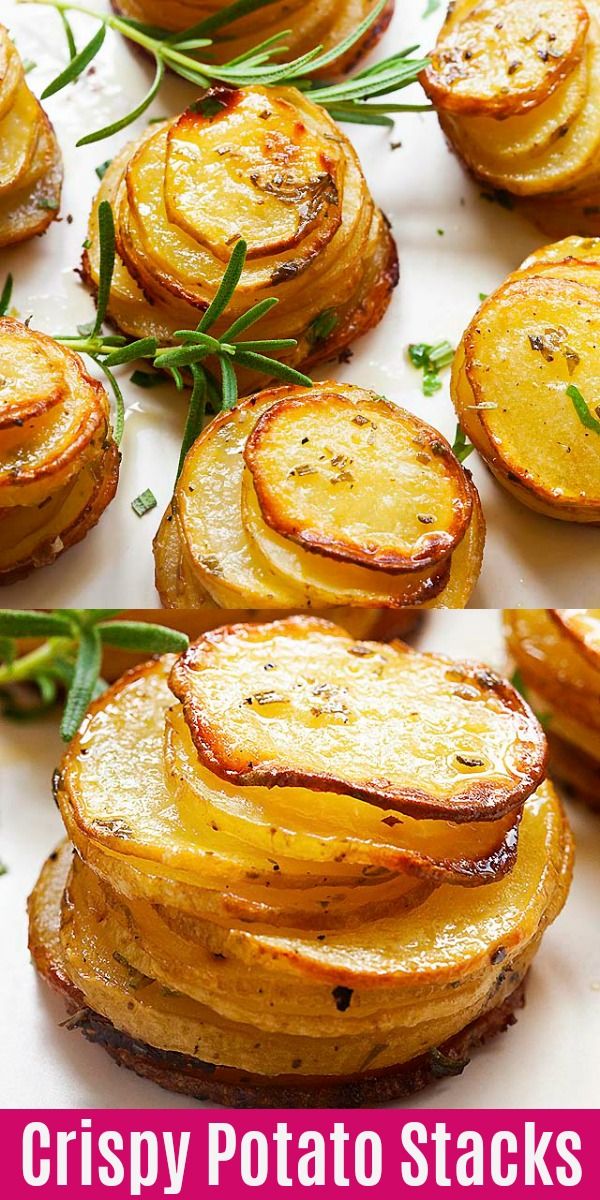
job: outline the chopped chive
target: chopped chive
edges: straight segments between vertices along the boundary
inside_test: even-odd
[[[584,427],[600,435],[600,420],[593,416],[589,410],[588,405],[580,391],[574,384],[570,384],[566,390],[567,396],[571,399],[579,420]],[[600,418],[600,405],[597,405],[596,410]]]
[[[130,504],[137,517],[142,517],[157,506],[157,500],[150,488],[147,488]]]

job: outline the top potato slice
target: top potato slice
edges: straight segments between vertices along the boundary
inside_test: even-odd
[[[510,685],[484,669],[410,651],[408,647],[356,642],[335,625],[313,618],[297,617],[261,626],[231,626],[205,635],[177,661],[171,675],[171,687],[183,705],[185,718],[200,758],[217,776],[246,785],[301,785],[317,790],[345,793],[383,807],[413,815],[457,821],[493,820],[521,804],[543,778],[546,760],[545,738],[536,720]]]
[[[17,50],[9,35],[8,30],[0,24],[0,120],[12,107],[18,90],[24,78],[24,72],[21,60]]]
[[[382,397],[362,390],[324,385],[310,393],[282,399],[261,415],[246,445],[245,460],[251,472],[263,518],[277,532],[308,549],[332,558],[388,572],[416,571],[437,564],[450,554],[467,531],[473,506],[468,481],[463,470],[437,432]]]
[[[600,669],[600,609],[550,609],[550,616],[566,636],[571,639],[578,649],[594,668]]]
[[[25,421],[49,411],[55,405],[65,398],[67,392],[66,369],[64,353],[49,337],[31,330],[20,322],[12,318],[0,318],[0,430],[15,426],[19,429]]]
[[[599,377],[600,313],[597,290],[573,281],[543,274],[507,283],[483,305],[465,337],[466,373],[479,409],[478,415],[498,461],[535,495],[560,509],[576,512],[580,518],[596,519],[600,498],[600,432],[595,429]],[[579,412],[567,390],[575,384],[588,416]]]
[[[23,81],[17,92],[13,104],[0,121],[0,194],[20,187],[33,158],[42,125],[40,104]]]
[[[345,162],[338,143],[324,140],[322,132],[300,118],[297,109],[283,96],[270,97],[261,90],[241,91],[220,87],[212,90],[169,127],[165,174],[165,191],[168,216],[223,261],[228,261],[233,243],[242,237],[247,243],[249,259],[303,247],[302,254],[314,253],[333,236],[341,222],[341,200]]]
[[[509,117],[541,104],[576,66],[581,58],[589,23],[587,10],[581,0],[563,0],[558,4],[550,0],[506,0],[499,6],[496,0],[467,1],[452,8],[432,56],[432,61],[423,78],[425,88],[435,104],[449,112]]]

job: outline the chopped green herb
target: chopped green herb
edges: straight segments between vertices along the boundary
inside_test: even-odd
[[[95,168],[95,172],[99,179],[102,180],[106,173],[113,160],[109,159],[104,162],[100,164]]]
[[[437,235],[441,237],[444,236],[445,236],[445,230],[441,228],[438,228],[437,231]]]
[[[441,0],[428,0],[426,7],[422,15],[423,19],[425,19],[434,13],[439,10],[441,4]]]
[[[481,292],[479,292],[479,302],[483,302],[487,299],[489,294]]]
[[[22,59],[22,64],[24,71],[26,75],[28,74],[37,67],[37,63],[29,58]]]
[[[464,432],[460,424],[457,424],[454,443],[452,447],[453,452],[458,461],[462,463],[468,458],[475,448],[472,444],[468,442]]]
[[[339,317],[334,309],[329,308],[317,315],[308,327],[308,337],[309,341],[313,346],[324,342],[339,323]]]
[[[6,865],[1,861],[0,862],[0,876],[6,875],[8,873],[8,869]]]
[[[142,517],[157,506],[157,501],[152,491],[148,488],[143,492],[132,502],[131,507],[138,517]]]
[[[567,394],[572,401],[574,407],[578,417],[584,427],[600,435],[600,420],[592,415],[584,398],[580,391],[574,384],[570,384],[566,390]],[[598,405],[595,410],[600,418],[600,405]]]
[[[12,274],[8,274],[1,294],[0,295],[0,318],[7,314],[11,301],[13,289],[13,278]]]
[[[434,345],[423,343],[411,344],[407,347],[409,360],[416,369],[423,371],[423,378],[422,389],[425,396],[430,397],[442,388],[442,383],[438,374],[452,363],[454,356],[454,350],[447,340]]]
[[[57,211],[59,208],[59,202],[45,198],[41,198],[37,203],[38,207],[45,210],[50,211]]]

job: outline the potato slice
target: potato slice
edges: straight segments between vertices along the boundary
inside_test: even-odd
[[[265,94],[256,90],[243,92],[217,86],[169,127],[165,171],[165,195],[168,218],[192,237],[209,248],[216,257],[227,263],[235,240],[242,238],[248,243],[248,259],[277,255],[291,250],[305,262],[329,242],[341,224],[345,160],[339,143],[331,142],[325,147],[321,133],[314,124],[299,123],[296,108],[285,97],[274,95],[272,114],[265,107]],[[216,194],[224,199],[215,205]]]
[[[593,667],[600,670],[600,609],[551,609],[549,612],[552,620],[556,622],[563,633],[572,640],[577,648],[586,658]]]
[[[0,120],[6,115],[13,106],[18,92],[24,79],[24,69],[18,52],[6,28],[0,24]]]
[[[49,336],[33,332],[20,322],[9,317],[0,318],[0,430],[22,427],[23,422],[48,413],[50,409],[65,399],[67,392],[67,381],[65,377],[65,354]]]
[[[80,358],[43,335],[21,325],[20,336],[16,332],[17,322],[5,318],[0,327],[0,341],[5,332],[9,338],[9,355],[3,361],[2,369],[7,377],[11,407],[16,404],[22,376],[31,370],[31,377],[25,399],[25,409],[35,408],[22,422],[13,416],[11,424],[0,429],[0,505],[37,505],[52,491],[64,486],[76,471],[84,465],[86,457],[94,455],[98,438],[103,439],[108,421],[108,400],[102,385],[88,375]],[[23,362],[22,353],[9,361],[16,336],[31,345],[30,357]],[[58,402],[56,396],[58,375],[51,374],[50,363],[54,369],[62,358],[63,394]],[[42,371],[48,361],[47,382],[51,392],[44,408]]]
[[[472,513],[471,491],[463,470],[440,435],[415,417],[371,392],[323,383],[315,389],[277,401],[259,418],[246,444],[244,458],[252,476],[262,515],[271,528],[308,550],[342,561],[388,572],[415,571],[437,565],[453,551],[466,532]]]
[[[535,609],[531,610],[508,610],[505,614],[507,644],[512,657],[521,672],[526,685],[532,688],[551,703],[563,709],[575,719],[600,731],[600,673],[582,654],[571,638],[564,635],[548,610]]]
[[[400,574],[389,574],[362,566],[341,562],[331,562],[324,556],[311,553],[278,534],[264,522],[251,475],[247,470],[242,477],[241,499],[243,524],[254,555],[258,554],[285,583],[304,589],[309,607],[347,602],[368,606],[379,605],[391,608],[420,605],[439,596],[449,581],[451,564],[449,557],[434,567]]]
[[[195,764],[195,751],[178,718],[164,725],[173,699],[167,683],[170,659],[140,668],[122,680],[92,707],[90,718],[64,760],[56,798],[69,833],[81,856],[113,886],[129,898],[145,897],[195,915],[206,914],[206,890],[242,895],[264,886],[275,893],[273,906],[289,889],[363,882],[373,886],[392,873],[409,875],[426,881],[478,886],[500,878],[515,865],[520,809],[496,821],[463,824],[397,817],[356,799],[294,787],[269,789],[226,784]],[[127,794],[119,784],[124,754],[130,766]]]
[[[201,761],[221,778],[249,786],[297,785],[353,795],[378,807],[421,817],[458,821],[495,820],[519,806],[543,778],[546,756],[543,734],[516,692],[500,678],[474,667],[374,643],[355,643],[338,627],[311,617],[298,617],[257,627],[238,625],[204,635],[174,666],[169,684],[184,706],[184,713]],[[415,740],[417,713],[430,724],[431,738]],[[415,781],[415,757],[419,760],[418,785]],[[266,678],[264,662],[273,665]]]
[[[586,7],[578,0],[565,0],[556,6],[547,0],[504,0],[500,13],[495,0],[464,0],[451,9],[423,78],[424,87],[434,102],[448,111],[463,114],[487,114],[500,118],[522,113],[542,103],[575,68],[581,57],[589,23]]]
[[[485,302],[465,336],[466,376],[472,389],[477,418],[492,449],[493,458],[510,477],[557,516],[585,521],[600,521],[600,434],[583,422],[566,390],[575,383],[593,420],[597,386],[596,349],[600,335],[600,317],[596,290],[565,279],[554,279],[545,275],[510,282]]]
[[[24,82],[15,96],[14,104],[0,121],[0,196],[18,187],[33,158],[40,131],[39,115],[41,110],[38,102]]]

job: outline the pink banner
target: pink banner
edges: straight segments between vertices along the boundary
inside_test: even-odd
[[[227,1200],[240,1200],[259,1188],[262,1198],[314,1194],[356,1197],[372,1192],[386,1200],[412,1194],[428,1199],[474,1188],[487,1199],[495,1195],[532,1198],[567,1189],[582,1200],[597,1198],[600,1169],[600,1120],[597,1111],[443,1110],[240,1111],[191,1109],[185,1110],[4,1111],[0,1119],[3,1196],[15,1200],[36,1195],[80,1200],[105,1196],[118,1198],[179,1196],[195,1200],[214,1191]]]

